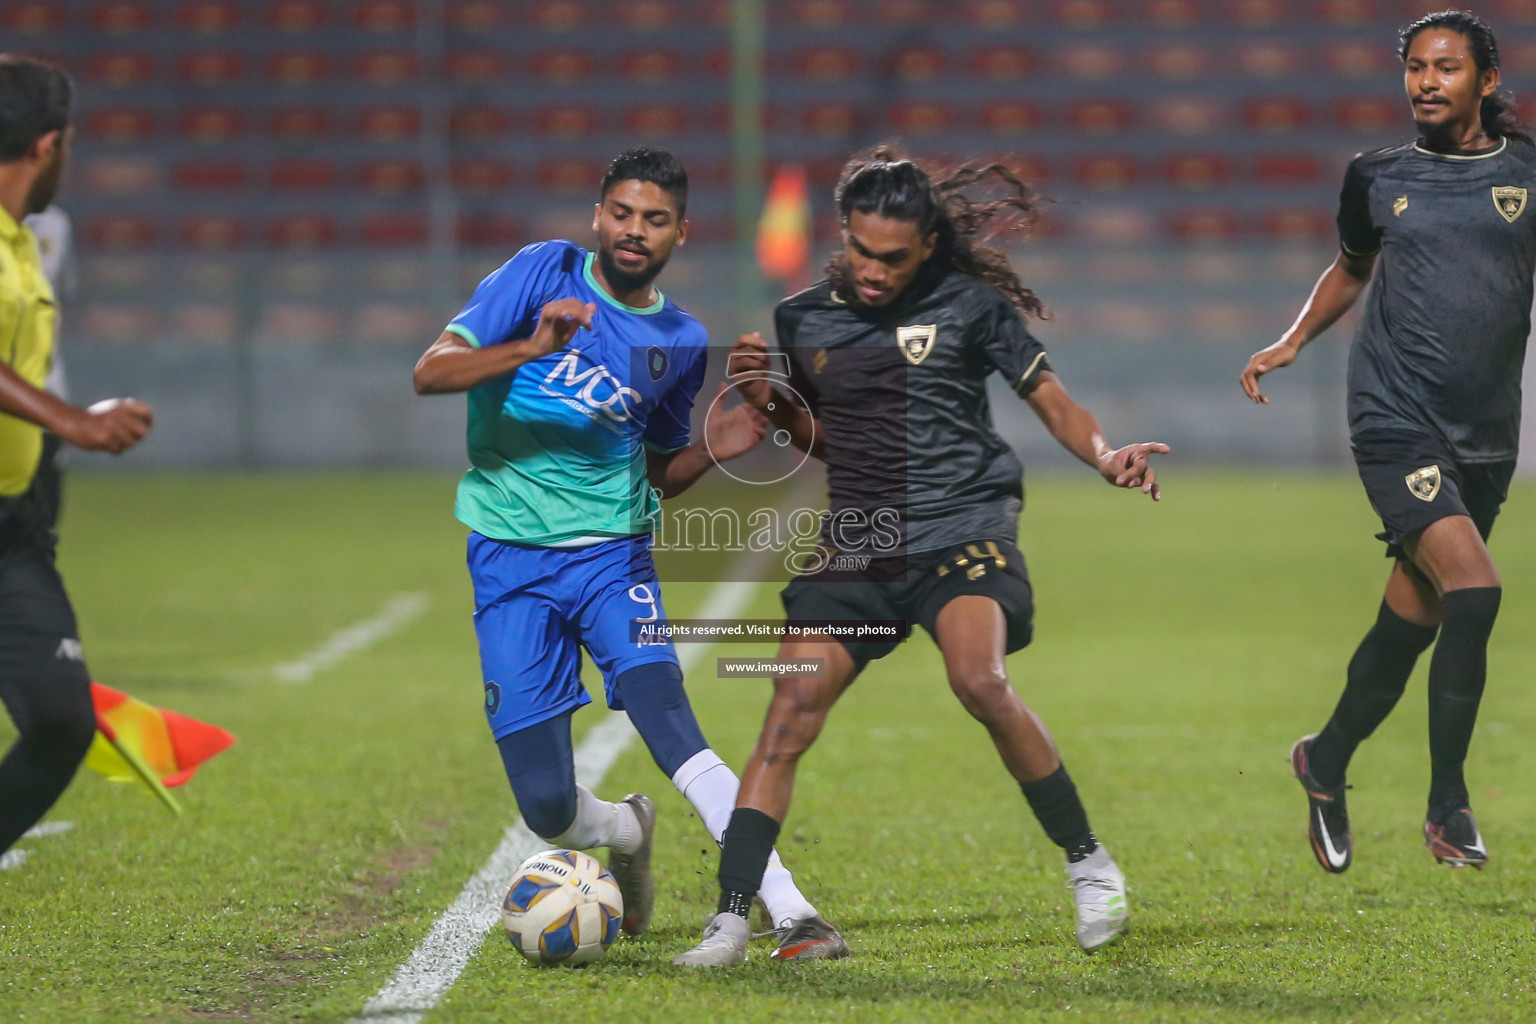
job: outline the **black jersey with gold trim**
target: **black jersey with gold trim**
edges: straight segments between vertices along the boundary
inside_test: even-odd
[[[1363,154],[1350,163],[1342,190],[1338,220],[1342,248],[1353,256],[1380,253],[1372,289],[1350,353],[1348,410],[1352,434],[1370,430],[1411,430],[1441,438],[1462,462],[1496,462],[1515,458],[1518,446],[1522,365],[1531,323],[1536,243],[1536,147],[1503,138],[1484,151],[1442,155],[1414,143]]]
[[[781,302],[775,310],[776,339],[788,357],[790,384],[821,422],[831,503],[823,542],[843,552],[932,551],[970,540],[1014,540],[1023,498],[1023,466],[992,425],[985,380],[995,371],[1022,397],[1032,392],[1049,366],[1044,348],[1029,332],[1016,308],[997,289],[967,274],[930,265],[889,306],[873,307],[842,301],[826,280]]]

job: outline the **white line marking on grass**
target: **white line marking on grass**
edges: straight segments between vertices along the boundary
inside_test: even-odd
[[[275,666],[271,673],[277,681],[288,683],[306,682],[319,672],[354,654],[374,645],[422,614],[430,603],[429,595],[422,592],[396,594],[375,616],[339,630],[317,648],[299,659]]]
[[[365,1006],[353,1024],[418,1024],[456,982],[488,934],[500,921],[500,899],[511,875],[522,862],[548,846],[520,821],[506,829],[503,839],[484,866],[469,882],[394,976]],[[611,766],[637,736],[626,714],[612,711],[588,731],[573,752],[577,777],[589,788],[596,789]],[[729,619],[739,614],[748,604],[757,586],[744,580],[717,583],[700,606],[712,618]],[[713,645],[681,644],[678,658],[684,673]]]
[[[12,849],[0,855],[0,871],[16,869],[22,866],[31,855],[31,851],[24,849]]]
[[[39,838],[62,833],[74,828],[74,822],[70,821],[41,822],[23,834],[23,838]]]

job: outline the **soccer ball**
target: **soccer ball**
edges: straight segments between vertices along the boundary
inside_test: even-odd
[[[614,876],[596,859],[585,853],[567,850],[552,850],[537,854],[523,863],[513,877],[502,904],[502,923],[511,944],[528,960],[537,965],[580,966],[598,961],[618,936],[623,914],[623,901]]]

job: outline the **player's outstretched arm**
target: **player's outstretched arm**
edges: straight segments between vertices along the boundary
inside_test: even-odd
[[[674,452],[664,453],[647,451],[648,478],[662,498],[671,498],[689,488],[715,464],[737,457],[755,447],[765,436],[768,421],[764,415],[749,404],[743,403],[728,410],[722,409],[708,417],[704,440]],[[722,381],[712,400],[718,403],[726,391],[728,384]]]
[[[766,342],[759,332],[741,335],[733,345],[728,357],[728,372],[730,380],[742,394],[746,402],[762,412],[775,429],[786,431],[793,446],[817,458],[824,458],[821,425],[811,413],[773,387]]]
[[[0,363],[0,410],[42,427],[82,449],[120,454],[137,444],[153,426],[153,410],[147,403],[132,398],[108,400],[84,409],[69,404],[44,390],[33,387],[7,366]]]
[[[1271,371],[1290,365],[1304,346],[1328,329],[1354,304],[1371,278],[1376,256],[1354,256],[1341,250],[1339,256],[1318,281],[1297,320],[1281,339],[1250,357],[1240,378],[1240,384],[1249,398],[1257,404],[1269,404],[1258,385],[1258,378]]]
[[[560,299],[543,305],[535,330],[530,337],[476,348],[457,333],[446,331],[427,349],[414,368],[413,382],[417,394],[457,393],[467,391],[485,382],[513,371],[524,364],[566,346],[578,329],[591,330],[596,305],[575,299]]]
[[[1100,425],[1092,413],[1072,399],[1053,371],[1043,371],[1038,384],[1026,400],[1057,441],[1084,462],[1094,467],[1107,482],[1117,487],[1138,488],[1156,501],[1160,499],[1160,489],[1150,462],[1150,455],[1169,453],[1170,447],[1161,443],[1138,443],[1112,449],[1104,439]]]

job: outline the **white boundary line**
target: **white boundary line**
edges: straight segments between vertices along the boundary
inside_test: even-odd
[[[520,821],[506,829],[502,840],[480,871],[471,879],[390,981],[372,997],[352,1024],[418,1024],[456,982],[489,933],[500,921],[500,898],[513,872],[522,862],[548,846]],[[611,766],[637,736],[626,714],[612,711],[589,730],[574,750],[576,773],[584,785],[595,790]],[[745,608],[758,586],[754,582],[730,581],[717,584],[700,605],[710,618],[731,619]],[[678,657],[685,675],[712,644],[682,644]]]
[[[308,682],[314,675],[351,655],[372,646],[421,615],[430,604],[430,596],[424,592],[408,592],[394,596],[372,617],[339,630],[317,648],[298,659],[275,666],[271,675],[276,681],[286,683]]]
[[[21,838],[40,838],[69,831],[75,824],[71,821],[54,821],[40,823],[27,830]],[[31,849],[13,848],[0,855],[0,871],[19,868],[26,863],[33,853]]]

